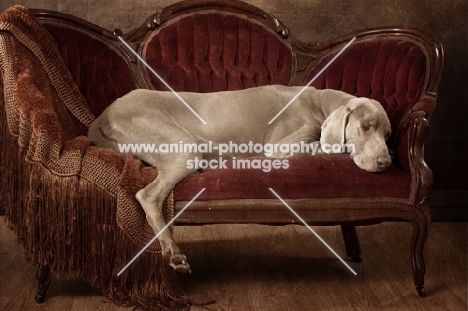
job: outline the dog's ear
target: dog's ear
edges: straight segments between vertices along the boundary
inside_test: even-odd
[[[322,125],[321,130],[322,128],[320,140],[321,146],[327,145],[331,146],[335,144],[343,145],[345,142],[345,135],[346,127],[348,122],[349,114],[351,113],[351,109],[347,106],[342,106],[335,110],[327,117]],[[322,148],[323,151],[327,153],[333,153],[331,148]]]

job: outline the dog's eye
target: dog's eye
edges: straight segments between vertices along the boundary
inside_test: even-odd
[[[364,125],[363,124],[362,129],[367,132],[368,131],[372,128],[371,127],[370,125]]]

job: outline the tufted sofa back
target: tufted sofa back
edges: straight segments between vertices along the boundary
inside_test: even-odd
[[[270,84],[295,85],[305,85],[320,72],[351,38],[356,37],[355,42],[322,73],[317,78],[312,85],[319,89],[327,88],[341,90],[354,95],[369,97],[381,102],[388,114],[394,129],[405,114],[412,110],[423,110],[429,118],[435,107],[435,101],[420,101],[425,97],[435,98],[442,67],[442,49],[436,38],[430,33],[417,29],[382,28],[359,31],[325,42],[307,44],[295,38],[285,26],[274,17],[254,7],[241,2],[223,2],[223,6],[212,6],[210,1],[195,3],[183,2],[168,7],[149,17],[142,26],[121,37],[176,91],[209,92],[241,89]],[[59,51],[92,111],[97,116],[115,99],[136,88],[163,90],[167,89],[111,32],[78,18],[36,10],[36,15],[56,41]]]
[[[293,53],[290,46],[275,33],[254,20],[235,14],[199,13],[178,18],[150,35],[143,48],[143,55],[149,65],[172,87],[177,91],[208,92],[243,89],[258,86],[274,84],[290,85],[294,64]],[[165,89],[164,85],[149,71],[145,69],[145,76],[152,88],[160,90]]]
[[[47,24],[47,22],[44,26],[52,36],[57,44],[60,55],[68,68],[75,82],[88,104],[92,112],[97,116],[111,103],[116,99],[124,95],[137,87],[134,80],[130,69],[126,61],[113,49],[107,44],[92,34],[84,32],[79,29],[65,25]]]
[[[353,95],[361,97],[368,97],[379,101],[384,107],[393,126],[397,125],[402,116],[410,110],[420,99],[426,82],[426,56],[423,49],[418,45],[410,40],[386,39],[380,39],[376,39],[357,42],[352,44],[344,53],[334,61],[326,71],[319,75],[312,85],[317,88],[322,89],[327,88],[341,90]],[[309,72],[306,80],[311,80],[337,53],[332,52],[319,61],[317,65]]]

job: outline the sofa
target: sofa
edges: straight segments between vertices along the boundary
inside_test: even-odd
[[[100,289],[106,297],[118,304],[147,309],[187,310],[193,302],[186,295],[175,273],[161,256],[159,244],[154,242],[124,274],[116,276],[120,270],[154,235],[134,194],[158,176],[157,170],[128,155],[118,154],[92,145],[86,135],[88,126],[114,100],[137,88],[167,90],[166,86],[150,71],[150,66],[176,91],[211,92],[242,89],[271,84],[302,86],[314,79],[311,87],[333,89],[378,100],[385,109],[392,125],[392,135],[387,145],[393,152],[392,165],[380,173],[371,173],[359,169],[347,154],[297,156],[289,159],[289,169],[266,172],[256,169],[207,169],[186,178],[178,184],[165,201],[164,212],[166,221],[171,220],[203,188],[207,189],[173,222],[176,226],[233,223],[252,223],[268,225],[299,223],[297,219],[268,189],[273,188],[310,226],[341,226],[347,256],[358,263],[362,258],[356,227],[396,220],[412,222],[410,257],[415,286],[420,297],[426,295],[424,284],[425,267],[423,253],[431,222],[429,202],[433,176],[424,159],[424,142],[436,104],[438,86],[443,66],[443,47],[434,35],[420,28],[392,27],[359,30],[324,42],[303,43],[277,18],[255,7],[239,1],[205,0],[179,2],[150,15],[141,26],[124,34],[120,30],[110,31],[77,17],[56,12],[15,6],[2,13],[0,19],[1,118],[0,163],[2,188],[0,195],[10,227],[24,247],[26,259],[38,267],[39,286],[36,301],[43,302],[52,275],[59,277],[78,277]],[[338,58],[329,63],[353,37],[354,41]],[[139,53],[137,58],[129,48]]]

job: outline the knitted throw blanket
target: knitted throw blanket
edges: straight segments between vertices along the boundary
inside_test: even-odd
[[[171,310],[187,309],[190,303],[180,289],[175,273],[160,256],[159,244],[155,243],[119,278],[115,274],[155,235],[146,221],[144,212],[134,197],[135,193],[154,179],[158,175],[156,170],[129,156],[124,156],[92,146],[86,136],[87,128],[94,119],[85,100],[60,57],[55,43],[50,35],[24,7],[14,6],[0,15],[0,67],[1,71],[0,108],[2,112],[0,147],[1,157],[0,169],[2,186],[0,197],[6,208],[10,227],[16,232],[19,240],[24,246],[27,260],[38,265],[49,265],[53,274],[60,277],[80,277],[91,284],[102,289],[106,296],[120,304],[133,305],[146,309]],[[173,217],[173,195],[166,200],[164,211],[167,220]]]

